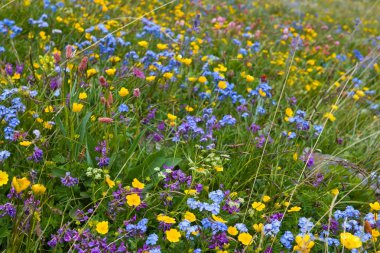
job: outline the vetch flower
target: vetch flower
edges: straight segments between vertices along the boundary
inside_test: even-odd
[[[70,172],[66,172],[66,173],[65,177],[61,177],[61,182],[64,186],[71,187],[79,183],[79,180],[77,178],[71,177],[71,176]]]

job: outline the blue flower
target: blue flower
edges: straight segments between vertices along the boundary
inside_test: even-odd
[[[129,111],[129,107],[123,103],[123,104],[120,105],[118,109],[120,113],[124,112],[128,112]]]
[[[298,225],[300,229],[301,233],[302,234],[306,234],[310,232],[310,231],[313,227],[314,226],[313,222],[312,222],[308,219],[304,217],[303,217],[301,218],[300,219]]]
[[[215,203],[219,204],[223,201],[224,197],[224,195],[223,191],[219,190],[215,190],[217,191],[213,191],[208,194],[208,197]]]
[[[151,234],[148,236],[146,241],[146,245],[156,245],[157,241],[158,241],[158,237],[157,235],[153,233],[154,234]]]
[[[281,236],[280,241],[284,246],[285,247],[289,249],[293,248],[292,247],[292,242],[294,241],[294,237],[291,231],[286,231],[282,237]]]
[[[2,150],[1,152],[0,150],[0,163],[4,161],[8,158],[9,158],[11,154],[10,152],[6,150]]]

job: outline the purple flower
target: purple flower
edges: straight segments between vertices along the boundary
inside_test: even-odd
[[[24,66],[23,64],[19,64],[21,65],[16,65],[16,73],[21,74],[23,72]]]
[[[12,75],[13,73],[13,66],[10,64],[8,62],[5,66],[5,71],[7,75]]]
[[[71,177],[70,172],[66,172],[66,173],[65,177],[61,177],[61,182],[64,186],[71,187],[79,183],[79,180],[77,178]]]
[[[0,205],[0,217],[4,217],[6,215],[11,216],[9,217],[14,218],[16,215],[16,210],[15,206],[11,203],[7,203],[3,205]]]
[[[107,155],[108,153],[107,144],[105,140],[103,140],[95,147],[95,151],[100,153],[102,155],[99,157],[94,158],[98,161],[98,164],[96,164],[100,167],[105,167],[109,165],[109,160],[110,160],[108,156]]]
[[[253,123],[252,123],[250,127],[247,129],[253,134],[257,133],[260,129],[260,126]]]
[[[28,157],[28,160],[33,160],[35,162],[41,162],[43,159],[43,151],[36,146],[34,147],[34,151],[32,155]]]

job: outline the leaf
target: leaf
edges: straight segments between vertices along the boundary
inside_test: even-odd
[[[56,177],[64,177],[66,173],[66,171],[60,168],[56,167],[57,168],[53,168],[52,171],[52,175]]]
[[[55,155],[52,159],[54,163],[55,162],[57,164],[64,164],[66,161],[65,157],[64,157],[60,154]]]
[[[75,146],[75,157],[78,157],[78,155],[81,149],[82,145],[86,144],[85,143],[84,140],[86,139],[87,127],[88,120],[89,120],[91,116],[91,112],[87,112],[80,125],[79,130],[79,144],[78,142]]]

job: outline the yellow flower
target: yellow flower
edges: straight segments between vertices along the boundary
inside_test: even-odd
[[[331,193],[335,196],[339,194],[339,190],[336,188],[334,189],[333,190],[332,188]]]
[[[250,75],[246,75],[246,81],[249,82],[253,82],[254,81],[254,77]]]
[[[186,111],[189,112],[195,111],[193,110],[195,109],[187,105],[185,108]]]
[[[184,217],[184,219],[188,220],[190,222],[194,222],[196,220],[196,216],[192,213],[188,211],[186,211]]]
[[[197,191],[194,189],[187,189],[183,191],[185,192],[184,193],[187,195],[196,195]]]
[[[305,253],[309,253],[311,249],[314,245],[315,244],[314,242],[310,240],[310,235],[308,234],[303,237],[301,236],[297,236],[295,240],[297,244],[297,245],[294,246],[294,251]]]
[[[31,183],[26,177],[24,177],[19,179],[15,177],[13,177],[12,181],[12,185],[17,193],[19,193],[28,188]]]
[[[264,195],[262,199],[264,203],[269,202],[271,198],[272,197],[265,195],[265,197]]]
[[[291,208],[287,211],[290,212],[297,212],[301,210],[301,207],[295,206]]]
[[[261,211],[265,209],[265,204],[264,204],[261,202],[253,202],[252,204],[252,208],[258,211]]]
[[[147,81],[151,82],[155,80],[156,76],[147,76],[146,79]]]
[[[166,231],[165,232],[166,237],[169,242],[179,242],[179,240],[181,237],[181,235],[179,231],[175,229],[171,229]]]
[[[159,43],[156,45],[159,50],[164,50],[168,48],[168,45]]]
[[[83,92],[79,94],[79,99],[83,100],[87,99],[87,94],[84,92]]]
[[[215,221],[223,223],[224,223],[228,222],[226,221],[221,217],[214,215],[212,215],[212,217]]]
[[[19,143],[21,146],[27,147],[31,145],[33,143],[29,141],[23,141]]]
[[[253,225],[253,229],[258,233],[263,231],[263,227],[264,227],[262,223],[258,223],[260,224],[255,224]]]
[[[112,76],[116,73],[116,69],[114,68],[109,69],[105,70],[105,71],[108,76]]]
[[[86,73],[87,73],[87,78],[89,78],[97,73],[97,70],[92,68],[90,69],[88,69]]]
[[[290,108],[286,108],[285,113],[288,117],[292,117],[294,114],[293,110]]]
[[[225,81],[219,81],[218,83],[218,87],[219,89],[223,89],[223,90],[227,88],[227,82]]]
[[[184,63],[186,65],[190,65],[192,63],[192,59],[190,58],[184,58],[183,60],[182,58],[182,63]]]
[[[168,113],[167,116],[170,121],[175,121],[177,118],[178,117],[172,114]]]
[[[128,95],[129,94],[129,90],[123,87],[118,91],[120,92],[118,92],[121,97],[124,97]]]
[[[145,187],[145,184],[142,183],[137,179],[135,177],[132,183],[132,186],[135,188],[137,188],[141,190],[142,189]]]
[[[266,94],[260,87],[259,92],[260,96],[265,97],[266,97]]]
[[[206,83],[207,82],[207,78],[204,76],[200,76],[198,79],[199,82],[202,83]]]
[[[351,234],[351,233],[346,232],[340,234],[340,240],[343,246],[348,249],[354,249],[358,248],[362,246],[362,243],[359,237]]]
[[[103,235],[108,233],[109,229],[108,226],[108,221],[103,221],[98,223],[97,223],[96,227],[96,231],[100,234],[104,234]]]
[[[173,218],[162,214],[160,214],[157,216],[157,220],[161,222],[163,222],[169,224],[175,224],[176,222],[177,221]]]
[[[221,166],[216,166],[218,165],[214,166],[215,170],[218,172],[222,172],[223,171],[223,167]]]
[[[371,233],[373,238],[376,238],[380,236],[380,232],[376,229],[372,229],[372,232]]]
[[[327,113],[326,114],[325,112],[324,117],[329,119],[330,121],[334,122],[336,119],[336,117],[330,112]]]
[[[163,78],[164,77],[167,79],[171,79],[173,77],[173,73],[169,72],[167,72],[163,74]]]
[[[227,230],[227,231],[229,234],[234,236],[238,234],[238,229],[237,231],[236,227],[229,226]]]
[[[241,233],[240,235],[239,233],[238,239],[243,245],[247,245],[246,246],[251,244],[252,242],[252,236],[248,233]]]
[[[111,189],[112,188],[115,186],[115,182],[112,180],[111,179],[109,175],[107,175],[105,179],[105,181]]]
[[[132,206],[135,207],[139,206],[141,202],[140,196],[137,194],[126,195],[127,204],[132,207]]]
[[[0,186],[2,186],[8,183],[9,178],[8,174],[4,171],[1,171],[0,169]]]
[[[31,188],[34,194],[39,195],[41,195],[45,193],[46,191],[46,187],[44,185],[40,184],[34,184]]]
[[[140,41],[139,40],[138,45],[142,47],[147,48],[149,44],[147,41]]]
[[[116,63],[120,61],[122,59],[120,57],[116,56],[111,56],[109,59],[110,62],[112,63]]]
[[[47,113],[51,113],[54,112],[54,108],[52,106],[48,106],[43,110]]]
[[[72,111],[76,113],[80,112],[83,108],[84,105],[79,103],[73,103],[72,107]]]
[[[377,202],[371,203],[369,204],[372,210],[376,211],[380,211],[380,206],[379,202],[375,201]]]

